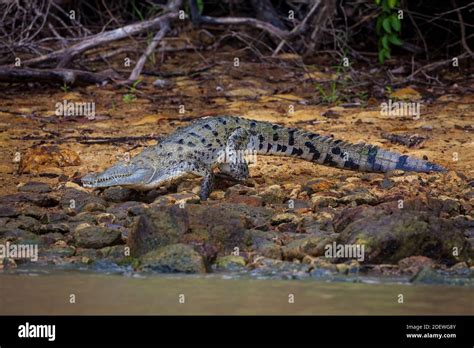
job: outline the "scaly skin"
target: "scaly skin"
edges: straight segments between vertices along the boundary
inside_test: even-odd
[[[200,195],[202,200],[206,199],[212,190],[216,169],[222,175],[238,180],[244,180],[249,176],[246,162],[236,160],[238,151],[252,151],[257,154],[294,157],[324,165],[362,172],[386,172],[394,169],[418,172],[443,172],[447,170],[436,164],[397,153],[384,150],[372,145],[348,143],[298,129],[283,127],[275,124],[230,116],[201,118],[184,128],[175,131],[159,144],[148,148],[127,162],[119,162],[101,173],[87,175],[81,179],[85,187],[106,187],[119,185],[140,190],[147,190],[191,176],[200,176],[204,178]]]

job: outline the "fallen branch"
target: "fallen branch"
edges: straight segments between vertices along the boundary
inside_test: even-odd
[[[114,41],[126,38],[163,24],[163,23],[178,17],[178,12],[171,12],[157,17],[150,20],[132,24],[116,29],[108,31],[89,37],[78,43],[64,49],[58,50],[48,54],[25,61],[23,64],[29,66],[34,66],[43,63],[60,60],[63,67],[75,57],[92,48]]]
[[[270,24],[253,18],[245,17],[231,17],[219,18],[207,16],[201,16],[200,19],[201,23],[205,24],[214,25],[245,25],[254,27],[262,30],[280,39],[288,39],[296,35],[297,33],[290,35],[290,31],[280,29]]]
[[[452,58],[448,59],[431,63],[419,68],[419,69],[415,70],[412,74],[407,77],[406,80],[409,81],[413,79],[418,73],[423,72],[428,72],[438,68],[442,66],[444,66],[452,62]],[[468,52],[464,52],[464,53],[458,56],[458,60],[465,58],[470,55]]]
[[[22,68],[0,67],[0,82],[57,82],[68,85],[81,84],[101,84],[112,78],[111,74],[95,73],[80,70],[68,69],[44,69]]]

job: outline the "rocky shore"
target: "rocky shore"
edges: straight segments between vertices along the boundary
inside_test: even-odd
[[[276,184],[268,181],[266,173],[261,170],[244,185],[222,182],[207,202],[198,202],[199,180],[189,180],[177,185],[143,193],[118,187],[97,191],[88,190],[70,181],[59,182],[56,186],[35,180],[17,186],[17,193],[0,196],[0,244],[33,244],[38,246],[38,260],[4,258],[1,266],[4,272],[31,267],[85,267],[94,270],[105,264],[139,273],[218,273],[243,274],[256,277],[335,279],[353,279],[359,275],[382,277],[409,277],[413,282],[462,284],[473,285],[474,271],[474,201],[473,182],[453,171],[447,174],[418,174],[393,172],[386,175],[344,173],[330,179],[314,179],[302,184]],[[352,255],[338,254],[335,249],[349,246],[363,246],[362,253]]]

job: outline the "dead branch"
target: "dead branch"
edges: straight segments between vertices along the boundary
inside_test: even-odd
[[[155,50],[158,44],[166,35],[170,28],[170,19],[164,19],[160,25],[160,30],[157,32],[145,51],[139,59],[137,63],[129,77],[127,82],[131,83],[136,80],[139,76],[148,58]],[[171,12],[177,12],[182,5],[182,0],[171,0],[166,9]]]
[[[68,85],[83,84],[101,84],[112,78],[110,74],[101,74],[78,70],[70,69],[44,69],[22,68],[0,67],[0,82],[39,82],[57,82]]]
[[[253,18],[245,17],[229,17],[219,18],[207,16],[200,16],[201,23],[212,25],[241,25],[254,27],[264,31],[280,39],[288,39],[296,35],[297,33],[290,35],[290,32],[276,27],[271,24]]]
[[[461,37],[461,41],[462,45],[464,48],[469,54],[469,55],[473,56],[474,54],[467,43],[465,30],[465,26],[464,22],[460,9],[457,7],[456,2],[455,0],[452,0],[452,3],[456,10],[460,25]]]
[[[452,62],[452,58],[448,59],[431,63],[421,67],[408,76],[406,79],[408,81],[412,80],[417,74],[421,72],[425,73],[433,70],[438,68],[442,66],[445,66],[451,62]],[[465,52],[457,57],[459,60],[465,58],[470,55],[469,52]]]
[[[172,12],[156,17],[150,20],[132,24],[119,28],[88,37],[80,42],[67,48],[56,51],[49,54],[45,55],[25,61],[23,64],[29,66],[34,66],[43,63],[60,60],[63,66],[75,57],[92,48],[114,41],[126,38],[130,35],[134,35],[163,24],[165,22],[177,18],[178,14],[177,12]]]

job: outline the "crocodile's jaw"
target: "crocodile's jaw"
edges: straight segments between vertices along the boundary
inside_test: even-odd
[[[156,171],[155,169],[148,167],[140,168],[133,164],[117,164],[100,173],[86,175],[81,180],[84,187],[97,188],[115,186],[124,186],[139,189],[146,189],[150,188],[150,181]]]

